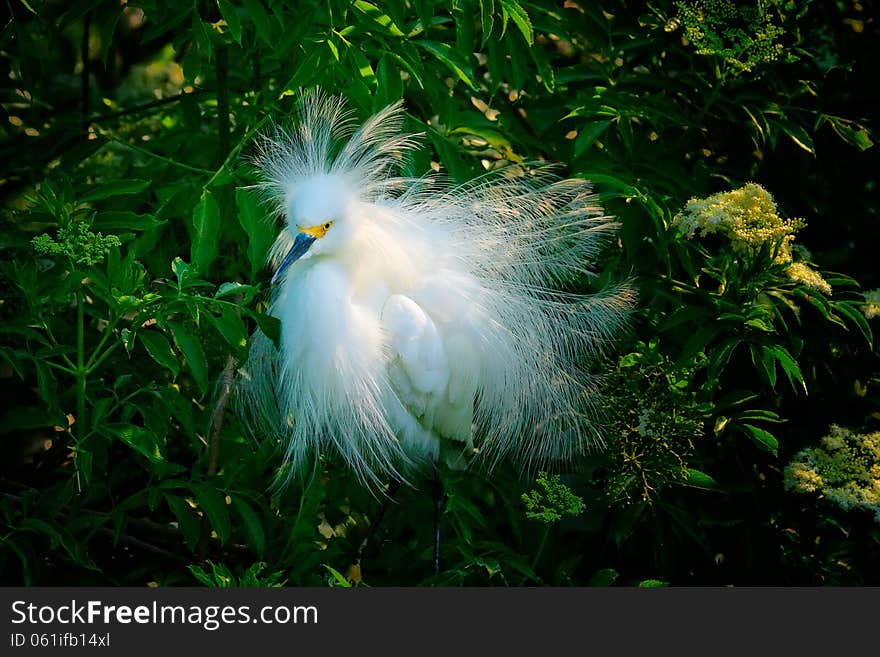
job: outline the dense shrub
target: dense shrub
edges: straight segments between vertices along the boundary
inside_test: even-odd
[[[0,480],[0,580],[5,584],[315,585],[386,584],[879,584],[880,529],[869,503],[828,504],[828,488],[804,485],[805,468],[828,449],[828,426],[852,436],[876,436],[880,385],[872,326],[877,319],[877,276],[877,148],[873,146],[878,72],[874,0],[730,2],[726,0],[619,2],[486,0],[357,2],[109,0],[11,2],[13,18],[2,31],[3,222],[0,226],[0,434],[4,450]],[[592,179],[603,204],[621,223],[618,245],[603,256],[603,278],[634,277],[641,302],[630,333],[604,368],[607,445],[559,474],[530,479],[511,468],[447,473],[441,574],[431,574],[433,504],[425,491],[402,490],[358,567],[357,553],[379,504],[330,453],[283,492],[269,488],[281,460],[272,444],[250,436],[228,403],[233,372],[245,359],[252,330],[277,333],[277,322],[265,314],[265,255],[277,228],[251,191],[247,156],[254,136],[291,113],[300,89],[316,85],[345,96],[360,117],[403,97],[411,130],[423,133],[423,149],[403,165],[412,175],[443,167],[457,182],[514,162],[560,161],[563,174]],[[846,467],[835,474],[834,490],[875,490],[877,466],[866,462],[849,489]]]

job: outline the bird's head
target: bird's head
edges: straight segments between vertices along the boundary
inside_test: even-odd
[[[287,206],[287,225],[292,234],[293,244],[277,269],[272,279],[273,283],[286,271],[288,267],[301,258],[325,254],[333,254],[339,252],[351,240],[353,227],[349,217],[349,206],[352,195],[345,180],[341,176],[330,174],[321,174],[308,179],[299,184],[290,196]]]

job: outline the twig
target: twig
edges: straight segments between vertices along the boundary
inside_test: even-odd
[[[124,543],[130,545],[139,549],[156,555],[180,565],[188,565],[190,561],[179,555],[129,535],[122,535],[118,538]],[[106,527],[98,527],[97,533],[107,536],[112,540],[116,540],[116,535],[114,531]]]
[[[218,470],[220,446],[220,436],[226,409],[232,386],[232,381],[236,362],[234,356],[228,355],[221,379],[221,385],[216,407],[213,417],[209,440],[209,459],[207,473],[208,478],[215,476]],[[203,515],[201,526],[201,534],[198,546],[198,553],[200,561],[205,561],[210,541],[210,525],[207,515]]]

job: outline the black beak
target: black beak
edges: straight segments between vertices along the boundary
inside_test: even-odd
[[[306,253],[311,246],[316,240],[316,238],[301,232],[297,234],[293,245],[284,258],[272,277],[271,284],[275,284],[276,282],[290,266]]]

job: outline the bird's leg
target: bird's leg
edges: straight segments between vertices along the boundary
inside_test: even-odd
[[[374,537],[383,518],[389,503],[392,501],[402,486],[402,482],[393,476],[384,494],[380,506],[367,531],[359,547],[357,554],[357,562],[360,567],[362,577],[364,573],[364,556]]]
[[[439,574],[440,566],[440,531],[441,519],[445,506],[447,497],[445,493],[444,487],[438,470],[435,469],[434,486],[433,490],[434,496],[435,519],[434,536],[433,568],[435,576]]]

